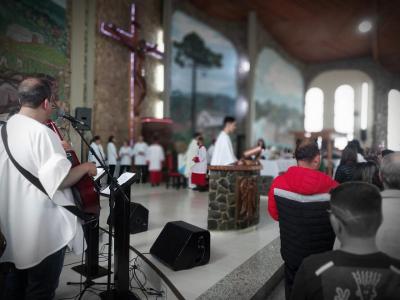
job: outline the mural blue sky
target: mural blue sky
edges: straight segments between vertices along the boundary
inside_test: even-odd
[[[259,55],[256,67],[254,97],[260,104],[264,103],[268,100],[278,104],[283,105],[302,111],[303,107],[302,95],[303,89],[303,80],[298,70],[282,58],[278,53],[271,49],[265,48]]]
[[[220,34],[204,24],[190,17],[180,11],[174,13],[172,20],[172,40],[177,41],[181,41],[184,36],[191,32],[195,32],[204,39],[207,47],[216,52],[223,54],[222,68],[215,68],[205,71],[198,71],[198,84],[197,89],[199,93],[207,93],[224,94],[233,97],[237,96],[236,80],[237,54],[232,44],[224,37]],[[172,62],[172,90],[179,90],[184,93],[191,93],[191,68],[182,68]],[[173,49],[172,60],[173,59],[177,50]]]

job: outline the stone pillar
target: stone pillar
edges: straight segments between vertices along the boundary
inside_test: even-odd
[[[247,39],[248,57],[250,68],[249,68],[247,84],[248,111],[247,115],[246,130],[247,139],[246,140],[246,147],[249,148],[256,142],[253,138],[253,132],[252,134],[253,125],[255,118],[255,107],[254,90],[255,72],[257,60],[258,53],[257,44],[257,34],[258,30],[256,13],[254,11],[249,13],[248,19],[247,30]]]

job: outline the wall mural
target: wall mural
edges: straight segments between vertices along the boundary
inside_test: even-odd
[[[272,49],[263,49],[260,53],[258,59],[255,72],[254,97],[255,105],[255,120],[253,130],[252,142],[254,143],[259,138],[263,138],[268,146],[274,145],[282,148],[286,147],[293,148],[294,137],[289,132],[293,130],[303,130],[303,80],[299,71],[293,66],[286,61]]]
[[[174,122],[174,139],[179,140],[189,141],[193,131],[201,131],[209,139],[217,135],[220,130],[224,115],[235,115],[235,107],[237,94],[236,79],[236,71],[238,60],[236,52],[232,44],[222,35],[200,22],[181,12],[175,12],[172,19],[172,57],[171,76],[170,115]]]
[[[65,80],[65,68],[68,62],[68,38],[66,16],[66,0],[21,0],[17,1],[11,0],[1,0],[0,6],[0,114],[4,114],[17,105],[16,87],[21,80],[29,74],[36,73],[43,73],[51,75],[57,78],[58,82],[58,92],[61,100],[66,99]]]

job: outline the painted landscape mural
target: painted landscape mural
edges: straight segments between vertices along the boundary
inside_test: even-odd
[[[172,51],[170,110],[171,117],[174,121],[174,135],[175,140],[190,141],[193,131],[202,131],[208,140],[217,135],[220,129],[224,116],[235,114],[235,107],[237,94],[236,81],[236,71],[238,60],[236,52],[232,44],[220,34],[202,23],[179,11],[174,13],[172,24],[172,38],[173,42]]]
[[[265,48],[261,51],[259,55],[256,67],[254,92],[255,108],[255,119],[252,138],[253,144],[259,138],[263,138],[267,145],[274,145],[283,148],[292,148],[294,139],[290,132],[294,130],[303,130],[303,81],[300,72],[293,66],[286,61],[278,54],[274,50]]]
[[[13,109],[17,104],[16,88],[19,82],[26,76],[33,73],[43,73],[51,75],[57,78],[58,82],[59,94],[61,100],[65,99],[66,95],[65,84],[65,68],[68,62],[68,35],[66,17],[66,0],[43,0],[39,1],[31,0],[1,0],[0,6],[0,114],[4,114]]]

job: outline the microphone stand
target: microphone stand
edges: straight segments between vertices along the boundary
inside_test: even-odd
[[[130,199],[128,197],[125,192],[119,184],[117,179],[113,177],[105,163],[103,159],[100,159],[94,150],[87,141],[84,137],[82,133],[78,128],[78,124],[83,123],[77,120],[72,117],[66,118],[63,116],[66,119],[70,121],[72,126],[79,135],[84,143],[89,147],[89,151],[94,156],[111,180],[110,189],[109,205],[110,211],[109,237],[108,244],[108,261],[107,286],[107,290],[101,294],[101,299],[138,299],[133,293],[129,291],[129,283],[124,278],[124,283],[128,283],[128,286],[125,285],[122,289],[121,295],[118,293],[120,284],[117,284],[116,290],[111,290],[111,267],[112,243],[113,221],[117,222],[114,216],[114,204],[116,195],[122,196],[123,199],[119,199],[126,203],[130,203]],[[129,253],[128,254],[128,280],[129,278]],[[129,247],[129,235],[127,242]],[[128,208],[128,218],[129,216],[129,206]],[[121,280],[118,277],[117,280]]]

